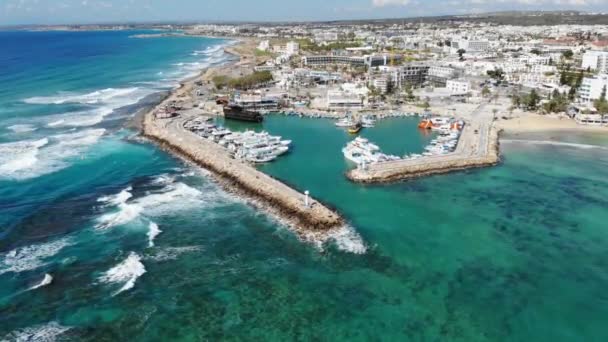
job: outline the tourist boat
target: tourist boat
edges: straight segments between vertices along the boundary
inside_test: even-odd
[[[364,138],[358,137],[347,144],[342,150],[345,158],[350,161],[358,165],[372,164],[382,162],[392,161],[401,159],[400,157],[386,154],[379,152],[379,147]]]
[[[433,123],[429,120],[423,120],[419,123],[418,128],[425,129],[432,129],[433,127]]]
[[[348,128],[348,132],[351,134],[356,134],[360,132],[362,128],[362,125],[359,123],[356,124]]]
[[[224,117],[227,119],[242,121],[254,122],[261,123],[263,120],[263,116],[258,112],[247,110],[241,106],[237,105],[228,105],[223,108]]]
[[[348,117],[346,118],[340,119],[339,121],[334,124],[338,127],[350,127],[354,125],[355,123],[351,120],[352,119]]]

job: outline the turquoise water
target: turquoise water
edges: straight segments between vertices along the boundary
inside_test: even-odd
[[[61,40],[50,33],[1,33],[0,39],[32,39],[70,47],[55,46],[56,62],[25,63],[26,47],[4,60],[25,62],[0,76],[4,80],[14,80],[14,88],[2,87],[0,95],[0,237],[0,339],[53,337],[59,340],[89,341],[110,340],[279,340],[546,341],[606,341],[608,265],[605,228],[608,221],[608,138],[604,135],[548,134],[509,137],[502,147],[504,161],[500,166],[388,185],[356,185],[343,176],[350,166],[339,152],[351,137],[328,120],[269,116],[262,126],[227,122],[234,129],[265,129],[295,142],[291,153],[260,169],[314,195],[342,213],[353,230],[322,248],[298,240],[286,228],[220,189],[203,172],[182,164],[149,144],[131,139],[134,132],[121,128],[127,116],[154,99],[146,95],[170,87],[167,73],[188,73],[177,63],[207,63],[213,56],[210,48],[223,42],[204,39],[131,39],[128,32],[61,33]],[[361,133],[392,154],[419,152],[431,138],[416,130],[416,118],[388,119]],[[125,97],[120,93],[84,96],[103,89],[139,88]],[[41,83],[36,86],[27,81],[27,69],[36,74]],[[113,113],[95,117],[101,107],[112,107]],[[52,283],[39,287],[46,273],[53,277]],[[86,122],[74,127],[66,114]],[[13,143],[46,139],[46,144]],[[93,65],[105,71],[101,74],[87,71]],[[89,76],[79,86],[78,71]],[[73,103],[51,103],[70,96]],[[131,59],[129,67],[116,62]],[[105,54],[95,50],[110,45]],[[546,143],[558,140],[569,145]],[[193,51],[208,51],[194,57]]]

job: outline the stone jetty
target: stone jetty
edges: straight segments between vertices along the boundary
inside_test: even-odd
[[[190,118],[184,117],[162,119],[156,118],[152,112],[144,117],[142,127],[144,136],[157,142],[160,146],[188,159],[213,173],[228,190],[232,190],[252,198],[263,205],[267,209],[289,223],[297,232],[304,236],[308,236],[312,233],[322,233],[344,225],[343,219],[336,213],[310,197],[308,206],[305,205],[305,195],[293,189],[281,182],[267,175],[245,162],[233,159],[224,148],[185,129],[182,125]]]
[[[481,120],[475,123],[465,126],[455,151],[448,154],[424,157],[416,159],[383,162],[352,170],[347,173],[347,177],[354,182],[367,183],[383,183],[446,173],[474,168],[493,166],[500,162],[499,149],[498,131],[489,120]]]

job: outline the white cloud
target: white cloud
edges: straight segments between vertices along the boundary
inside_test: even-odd
[[[397,6],[404,6],[410,4],[411,0],[372,0],[372,3],[374,7]]]

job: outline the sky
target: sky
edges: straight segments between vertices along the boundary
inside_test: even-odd
[[[117,22],[187,21],[320,21],[342,19],[368,19],[410,17],[452,14],[463,14],[505,10],[578,10],[590,12],[608,12],[608,0],[0,0],[0,25],[41,24],[67,24]]]

